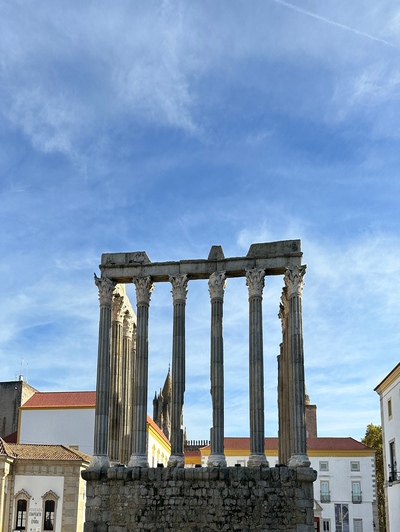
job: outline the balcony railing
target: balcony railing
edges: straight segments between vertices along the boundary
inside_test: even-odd
[[[362,503],[362,493],[354,493],[353,491],[352,496],[352,502],[356,504],[358,504]]]
[[[331,501],[331,499],[330,492],[321,492],[320,495],[320,502],[323,503],[330,503]]]
[[[396,464],[393,465],[393,466],[389,464],[389,471],[388,482],[390,487],[394,482],[398,482],[400,479],[400,473],[397,472]]]

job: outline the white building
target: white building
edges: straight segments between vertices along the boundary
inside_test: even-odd
[[[95,405],[96,399],[96,392],[92,391],[82,392],[37,392],[20,407],[18,434],[18,443],[31,444],[62,444],[83,452],[89,455],[93,455]],[[148,415],[147,418],[148,452],[148,459],[150,467],[156,467],[158,463],[167,465],[170,453],[170,443],[161,430]]]
[[[375,481],[375,451],[352,438],[332,438],[310,437],[307,440],[307,450],[312,466],[318,473],[318,477],[314,485],[314,499],[315,531],[320,532],[378,532],[378,524]],[[226,460],[228,466],[240,465],[246,467],[250,452],[250,438],[229,437],[224,439]],[[200,449],[198,455],[193,451],[186,454],[185,461],[187,468],[201,465],[205,468],[210,452],[210,445]],[[265,454],[271,468],[278,464],[278,438],[265,438]]]
[[[380,398],[381,419],[383,442],[383,461],[385,465],[384,472],[385,485],[386,519],[387,532],[398,532],[400,529],[400,477],[397,467],[397,456],[400,456],[400,362],[383,380],[375,389]]]
[[[86,482],[81,478],[81,472],[89,466],[90,457],[84,454],[61,445],[35,445],[9,444],[0,438],[0,531],[5,532],[24,530],[31,532],[42,532],[42,530],[52,530],[56,532],[83,532]]]

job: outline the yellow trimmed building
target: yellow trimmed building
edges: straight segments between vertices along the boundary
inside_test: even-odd
[[[307,450],[311,463],[311,467],[317,471],[318,477],[314,485],[314,499],[315,530],[319,532],[333,532],[337,530],[346,530],[350,532],[378,532],[379,528],[377,509],[375,477],[375,451],[352,438],[308,437],[307,442]],[[227,437],[224,441],[227,466],[240,466],[245,467],[250,454],[250,439],[245,437]],[[194,451],[186,451],[185,456],[185,467],[206,467],[210,449],[209,445]],[[265,438],[265,454],[271,468],[278,464],[278,438]]]

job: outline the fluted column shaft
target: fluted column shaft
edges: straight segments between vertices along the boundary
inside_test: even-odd
[[[147,414],[148,374],[148,327],[150,296],[154,288],[150,276],[142,278],[134,278],[133,282],[136,288],[137,306],[137,345],[134,390],[133,424],[132,441],[132,452],[129,464],[130,467],[148,467],[147,444],[147,436],[146,432]]]
[[[264,286],[265,271],[257,269],[246,270],[246,281],[249,291],[249,378],[250,412],[250,454],[248,466],[268,465],[264,452],[265,448],[264,421],[264,381],[263,358],[263,338],[262,315],[262,294]]]
[[[132,401],[131,374],[131,356],[132,346],[133,324],[133,318],[127,310],[124,315],[123,326],[122,355],[122,375],[121,377],[122,387],[120,437],[119,461],[124,464],[128,464],[130,458],[131,446],[129,445],[130,437],[131,399]]]
[[[287,269],[285,276],[285,282],[287,290],[287,295],[289,303],[289,336],[291,383],[292,387],[291,396],[291,429],[292,453],[289,462],[289,466],[296,467],[308,467],[310,463],[307,453],[307,446],[305,416],[305,386],[304,363],[303,341],[302,324],[302,292],[304,283],[303,279],[305,272],[305,266],[295,267]]]
[[[171,425],[171,454],[168,463],[168,467],[184,467],[184,451],[183,430],[182,425],[185,385],[185,312],[188,280],[186,275],[169,276],[172,287],[173,305],[174,309],[173,314],[173,334],[172,357],[172,392]]]
[[[282,341],[281,346],[278,376],[278,386],[279,390],[278,399],[279,427],[279,459],[280,463],[287,464],[292,454],[291,437],[291,419],[292,415],[291,410],[292,401],[291,397],[292,387],[291,382],[290,359],[289,361],[290,349],[288,344],[289,312],[289,305],[286,293],[287,291],[285,287],[282,292],[279,316],[281,318],[282,330]]]
[[[208,461],[208,466],[213,466],[226,467],[226,462],[224,451],[224,371],[223,336],[223,301],[224,291],[226,284],[226,277],[225,272],[214,272],[210,277],[208,284],[211,302],[211,341],[210,372],[213,418],[213,425],[210,432],[211,451]]]
[[[114,293],[112,304],[112,322],[111,345],[111,355],[110,366],[111,370],[110,383],[110,406],[109,429],[109,457],[112,462],[118,462],[120,458],[119,453],[121,422],[122,394],[122,350],[123,328],[123,315],[124,297],[118,293]]]
[[[111,318],[111,308],[113,292],[116,284],[111,280],[107,278],[99,278],[95,275],[95,283],[98,288],[99,293],[100,309],[97,370],[96,396],[94,439],[94,452],[90,467],[96,468],[109,466],[108,447],[109,415],[110,379],[110,340]]]

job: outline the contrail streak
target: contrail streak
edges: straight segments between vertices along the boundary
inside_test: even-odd
[[[296,6],[284,0],[270,0],[276,3],[282,5],[307,16],[311,17],[329,24],[351,32],[358,35],[365,37],[369,39],[392,47],[397,48],[397,46],[392,43],[382,39],[373,36],[369,34],[346,25],[328,19],[324,17],[311,12],[304,9]]]

